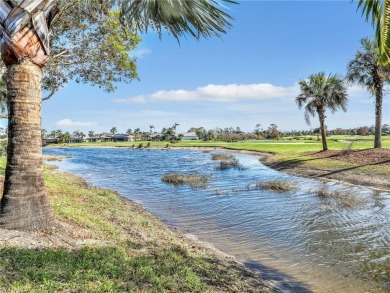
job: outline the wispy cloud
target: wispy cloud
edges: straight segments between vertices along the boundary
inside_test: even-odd
[[[70,126],[81,126],[79,127],[86,126],[96,126],[99,124],[96,122],[89,121],[83,122],[77,121],[73,121],[70,119],[63,119],[61,120],[56,122],[56,125],[59,126],[65,127]]]
[[[206,86],[198,88],[192,91],[180,89],[167,91],[165,90],[158,91],[149,95],[144,95],[122,99],[115,99],[115,103],[129,103],[153,101],[172,101],[179,102],[196,101],[223,102],[227,103],[248,100],[254,100],[258,101],[278,98],[293,97],[297,95],[299,91],[298,85],[294,85],[290,87],[276,86],[269,83],[260,83],[258,84],[236,84],[220,85],[210,84]]]
[[[152,52],[153,51],[147,48],[143,48],[141,49],[137,49],[131,52],[133,53],[131,53],[132,57],[134,57],[140,59],[147,55],[151,54]]]

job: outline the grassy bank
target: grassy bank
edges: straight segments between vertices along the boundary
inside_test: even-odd
[[[139,205],[123,199],[112,191],[87,186],[84,181],[76,176],[45,170],[45,181],[55,217],[63,224],[47,235],[41,235],[43,243],[46,239],[58,239],[68,244],[66,249],[54,244],[51,248],[30,248],[0,247],[0,292],[276,292],[264,285],[264,282],[229,259],[215,253],[169,229],[153,215],[147,212]],[[4,170],[4,160],[0,160],[0,169]],[[20,242],[26,241],[25,236],[20,238]]]

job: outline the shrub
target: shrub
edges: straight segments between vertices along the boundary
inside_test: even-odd
[[[165,147],[168,148],[170,148],[168,147],[170,146],[168,142]]]
[[[341,207],[348,208],[356,208],[360,206],[366,202],[366,199],[356,196],[352,191],[348,190],[349,191],[337,190],[330,190],[326,187],[322,187],[314,191],[313,193],[317,196],[325,200],[327,200],[336,205]]]
[[[256,187],[268,190],[269,191],[279,192],[279,193],[291,191],[296,189],[296,188],[293,182],[278,180],[272,180],[270,181],[258,182],[256,185]]]
[[[151,142],[148,142],[146,147],[149,148],[151,146]]]
[[[199,187],[203,187],[208,183],[209,179],[209,177],[205,175],[191,174],[170,173],[163,176],[161,179],[163,182],[175,185],[175,186],[179,185],[183,185],[185,184],[190,186],[193,188]]]
[[[242,170],[243,168],[241,164],[239,162],[235,157],[232,157],[232,158],[220,161],[220,165],[217,168],[217,169],[222,170],[233,169],[237,169]]]
[[[139,150],[141,148],[143,148],[143,143],[140,143],[138,146]]]
[[[133,144],[132,147],[133,149],[135,146],[135,144]]]
[[[230,154],[215,154],[213,155],[212,156],[212,160],[229,160],[234,159],[234,156]]]

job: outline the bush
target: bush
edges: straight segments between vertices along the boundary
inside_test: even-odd
[[[133,149],[135,146],[135,144],[133,144],[132,147]]]
[[[229,160],[234,159],[234,156],[230,154],[215,154],[213,155],[212,156],[212,160]]]
[[[143,148],[143,143],[140,143],[138,146],[139,149]]]
[[[152,145],[150,144],[152,143],[148,142],[146,147],[148,148]]]
[[[168,148],[170,148],[168,147],[170,146],[168,142],[165,147]]]
[[[259,182],[256,184],[256,187],[268,190],[269,191],[279,192],[279,193],[291,191],[296,189],[296,188],[293,183],[293,182],[278,180],[273,180],[269,181]]]
[[[208,183],[209,179],[209,177],[204,175],[192,174],[191,174],[170,173],[163,176],[161,179],[163,182],[175,185],[176,186],[185,184],[190,186],[193,188],[199,187],[203,187]]]
[[[357,196],[351,191],[334,190],[330,190],[325,187],[323,187],[318,189],[313,192],[314,194],[315,195],[336,205],[341,207],[348,208],[356,208],[362,205],[366,202],[366,199]]]
[[[233,158],[227,159],[220,161],[220,165],[216,168],[219,170],[237,169],[242,170],[243,168],[241,164],[239,162],[235,157],[231,157]]]

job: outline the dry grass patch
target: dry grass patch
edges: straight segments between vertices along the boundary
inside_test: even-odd
[[[363,198],[358,196],[352,191],[334,190],[330,190],[326,187],[322,187],[314,191],[313,193],[317,196],[323,199],[330,201],[336,205],[337,206],[347,208],[357,208],[363,205],[366,201],[367,200]]]
[[[219,166],[215,169],[220,170],[236,169],[241,170],[244,168],[242,166],[236,158],[232,156],[228,159],[221,160]]]
[[[213,155],[212,156],[212,160],[230,160],[234,159],[234,156],[230,154],[215,154]]]
[[[208,184],[209,178],[209,177],[205,175],[193,174],[188,174],[170,173],[172,174],[167,174],[162,177],[161,180],[166,183],[172,184],[176,186],[181,185],[188,185],[194,188],[198,188],[203,187]]]
[[[273,180],[269,181],[259,182],[256,184],[256,187],[268,190],[268,191],[279,192],[279,193],[288,192],[296,189],[296,187],[293,183],[293,182],[278,180]]]

